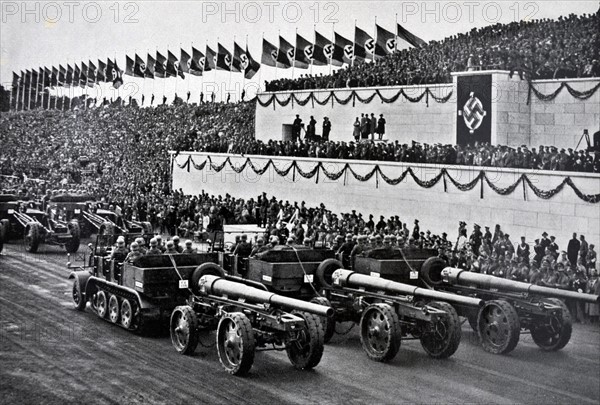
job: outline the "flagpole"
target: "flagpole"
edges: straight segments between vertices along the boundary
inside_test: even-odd
[[[356,58],[356,35],[357,19],[355,19],[355,23],[354,28],[355,26],[354,35],[353,52],[352,67],[354,67],[354,62]]]
[[[233,54],[231,63],[229,67],[229,76],[228,93],[231,89],[232,71],[233,67],[233,57],[235,53],[235,38],[236,36],[234,34],[233,39],[234,44],[233,49],[234,53]]]
[[[38,93],[39,79],[39,70],[38,73],[36,76],[35,96],[34,103],[34,108],[37,108]]]
[[[41,109],[44,109],[44,102],[45,78],[45,68],[43,68],[42,71],[42,84],[41,101]]]
[[[335,37],[334,39],[335,33],[335,23],[332,23],[332,43],[334,46],[334,52],[335,50]],[[329,61],[329,75],[333,74],[332,73],[333,52]]]
[[[295,46],[294,48],[294,56],[293,60],[290,61],[292,65],[292,80],[294,80],[295,68],[295,60],[296,52],[297,50]],[[296,26],[295,32],[296,36],[294,39],[295,42],[297,38],[297,28]]]
[[[191,99],[190,86],[191,78],[192,77],[188,77],[187,86],[187,92],[190,93],[190,95],[189,99]],[[188,61],[193,58],[193,50],[191,55],[187,55],[191,58],[187,60]],[[189,68],[188,69],[188,76],[191,76],[191,72],[190,74],[191,69]],[[193,47],[193,40],[191,43],[192,49]],[[190,67],[191,67],[191,61],[190,63]],[[189,103],[189,100],[188,101]]]
[[[208,40],[205,40],[204,55],[204,63],[202,66],[201,85],[201,94],[205,94],[203,92],[204,86],[203,88],[204,82],[204,77],[206,69],[206,65],[208,62],[208,56],[207,52],[208,44]],[[202,105],[204,102],[204,100],[202,100]]]
[[[14,90],[13,86],[11,86],[11,88],[9,96],[9,111],[11,110],[12,104],[12,94]]]
[[[316,41],[316,24],[314,24],[313,27],[313,34],[314,38],[313,45],[313,50],[312,57],[310,60],[310,74],[312,78],[313,70],[313,64],[315,51]]]
[[[258,87],[258,91],[259,93],[261,88],[262,82],[262,68],[259,68],[259,75],[258,82],[259,80]],[[264,49],[265,48],[262,48],[264,45],[264,30],[262,33],[261,50],[261,65],[262,63],[262,53]],[[266,92],[266,87],[265,90]]]
[[[373,63],[376,64],[375,53],[376,55],[377,40],[378,42],[377,33],[377,26],[376,22],[377,20],[377,16],[375,16],[374,27],[374,35],[373,37],[375,41],[375,46],[373,51],[372,60]]]
[[[245,92],[246,68],[244,68],[242,73],[243,75],[242,88],[242,92]],[[250,53],[248,51],[248,34],[246,34],[245,42],[245,49],[246,53]],[[240,100],[241,102],[245,101],[241,98],[241,94],[240,96]],[[248,55],[246,55],[248,62],[249,64],[249,60]]]
[[[275,71],[275,80],[278,80],[278,64],[277,60],[275,60],[275,66],[276,70]],[[277,50],[277,57],[276,59],[278,59],[280,50],[280,43],[279,46]],[[278,30],[278,34],[280,38],[280,30]]]
[[[215,66],[214,73],[214,83],[217,83],[217,68],[219,53],[218,44],[219,46],[219,37],[217,37],[217,42],[216,61],[214,62]],[[221,101],[223,101],[223,98],[221,93]],[[214,91],[213,89],[213,93],[214,95]],[[216,100],[216,96],[215,94],[215,98]]]
[[[28,99],[28,110],[31,110],[31,104],[32,94],[31,96],[32,91],[33,73],[33,69],[31,72],[29,84]]]

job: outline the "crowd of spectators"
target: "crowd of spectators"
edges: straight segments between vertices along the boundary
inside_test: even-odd
[[[498,24],[473,29],[466,33],[457,34],[439,41],[431,41],[422,48],[414,48],[397,51],[372,63],[367,61],[335,71],[332,75],[303,75],[296,79],[283,78],[266,83],[266,91],[332,88],[448,83],[452,81],[451,72],[481,69],[498,69],[518,72],[522,79],[553,79],[587,77],[600,77],[598,38],[598,28],[600,21],[600,11],[594,14],[561,16],[556,20],[549,19],[521,20],[506,24]]]
[[[459,165],[489,167],[516,168],[559,171],[600,172],[600,156],[583,149],[576,151],[571,148],[565,149],[552,146],[542,146],[530,149],[525,145],[515,148],[503,145],[476,144],[466,146],[419,143],[414,141],[410,144],[401,144],[397,141],[388,143],[371,141],[353,142],[336,142],[332,141],[322,142],[313,140],[283,141],[264,141],[253,139],[239,139],[237,140],[217,140],[213,142],[206,140],[200,142],[197,151],[273,156],[308,157],[334,159],[348,159],[436,164],[445,165]]]

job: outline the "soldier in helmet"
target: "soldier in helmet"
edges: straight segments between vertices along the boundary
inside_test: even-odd
[[[113,260],[120,262],[124,261],[128,254],[129,253],[125,245],[125,240],[123,236],[119,236],[117,239],[116,245],[113,249],[110,256],[110,259]]]
[[[233,252],[233,254],[243,258],[247,257],[251,254],[252,250],[252,245],[248,242],[247,238],[248,239],[246,234],[242,234],[240,240]]]
[[[139,258],[144,256],[144,254],[140,252],[138,243],[136,242],[132,242],[130,246],[130,251],[126,257],[124,261],[130,263],[132,263]]]
[[[156,238],[157,243],[157,247],[161,250],[162,253],[165,253],[166,249],[166,248],[163,243],[161,235],[156,235],[155,240]]]
[[[256,244],[253,248],[251,252],[249,257],[254,257],[256,254],[266,250],[264,244],[264,238],[260,237],[258,237],[256,241]]]
[[[185,241],[185,247],[182,252],[182,253],[187,254],[192,254],[197,253],[197,249],[193,247],[192,241],[188,239],[188,240]]]
[[[143,254],[146,254],[147,249],[145,247],[145,242],[143,238],[141,237],[139,237],[135,239],[135,243],[136,242],[138,246],[138,250]]]
[[[350,263],[350,256],[355,244],[353,241],[353,236],[350,232],[346,236],[346,241],[342,244],[338,250],[337,249],[336,255],[342,255],[342,261],[345,266],[348,266]]]
[[[176,253],[181,253],[183,252],[183,248],[180,244],[180,240],[179,236],[175,235],[172,239],[174,245],[174,249],[178,252]]]
[[[150,248],[147,250],[146,254],[149,255],[159,255],[163,253],[161,249],[158,246],[158,240],[157,242],[156,238],[152,238],[149,243],[150,244]]]
[[[357,239],[357,245],[355,245],[350,255],[350,262],[353,268],[354,264],[355,258],[357,255],[361,255],[365,252],[366,248],[367,236],[365,235],[359,235]]]
[[[166,244],[166,249],[165,254],[177,254],[179,253],[176,249],[174,242],[172,240],[168,240]]]

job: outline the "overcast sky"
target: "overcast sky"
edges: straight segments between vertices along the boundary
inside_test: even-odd
[[[182,46],[189,54],[192,44],[203,52],[207,42],[216,51],[217,40],[232,51],[234,38],[240,45],[245,46],[247,35],[249,50],[254,59],[260,61],[262,36],[277,46],[279,33],[291,43],[295,43],[296,31],[312,42],[315,25],[320,33],[331,37],[333,29],[352,41],[355,23],[368,32],[373,33],[375,22],[393,32],[396,20],[412,32],[425,40],[439,40],[456,33],[499,22],[504,23],[522,19],[554,18],[571,13],[581,14],[597,12],[599,1],[472,2],[325,1],[321,2],[309,1],[283,2],[267,1],[246,2],[228,1],[158,1],[118,2],[114,1],[82,2],[64,0],[55,2],[15,1],[1,1],[1,38],[0,81],[5,84],[11,81],[12,72],[40,66],[55,66],[115,57],[123,70],[126,56],[136,52],[145,59],[147,52],[155,53],[157,49],[166,55],[167,48],[178,56]],[[176,91],[182,96],[190,88],[194,102],[202,84],[207,92],[209,82],[217,86],[218,98],[229,89],[237,95],[243,82],[241,74],[231,74],[231,80],[228,72],[207,72],[204,78],[143,80],[126,77],[126,82],[133,82],[148,95],[153,91],[160,98],[164,87],[167,94]],[[263,66],[252,81],[295,76],[308,71],[297,69],[277,69]],[[329,67],[313,68],[313,73],[329,73]]]

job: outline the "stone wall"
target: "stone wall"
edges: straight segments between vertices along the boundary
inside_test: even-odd
[[[600,205],[582,202],[568,186],[550,200],[544,200],[536,197],[531,190],[524,191],[521,185],[509,196],[498,195],[486,184],[483,188],[483,199],[479,185],[470,191],[463,192],[456,189],[448,180],[446,193],[442,181],[430,189],[420,188],[409,176],[400,184],[392,186],[379,179],[377,188],[375,177],[366,182],[359,182],[350,174],[335,181],[328,180],[321,172],[317,183],[316,178],[306,179],[296,174],[294,182],[291,171],[286,178],[279,177],[271,167],[263,176],[258,176],[248,167],[240,174],[236,174],[230,168],[219,173],[208,170],[198,171],[191,167],[189,172],[174,165],[173,188],[182,190],[188,194],[196,194],[204,190],[212,194],[230,195],[243,198],[255,198],[263,192],[291,202],[304,201],[310,206],[316,206],[322,202],[335,212],[350,212],[353,208],[364,215],[399,215],[402,221],[407,221],[411,224],[418,217],[422,230],[429,229],[436,233],[446,232],[455,240],[457,233],[458,221],[463,220],[468,223],[470,230],[474,222],[492,228],[499,223],[516,243],[523,234],[530,243],[544,231],[556,236],[559,246],[564,249],[573,232],[583,233],[590,243],[598,244],[600,240]],[[535,186],[543,190],[553,189],[568,175],[584,194],[600,194],[600,177],[596,174],[555,172],[486,168],[489,179],[498,187],[505,187],[515,182],[522,173],[527,173]],[[372,170],[374,162],[330,160],[323,163],[329,172],[338,172],[348,162],[357,174],[364,175]],[[465,183],[477,176],[479,168],[456,166],[447,166],[449,174],[461,183]],[[419,179],[429,180],[436,176],[440,169],[440,165],[410,164]],[[407,168],[407,164],[391,162],[377,162],[386,176],[396,178]],[[247,158],[236,155],[210,154],[214,164],[220,164],[229,156],[234,166],[243,163]],[[307,171],[314,167],[318,159],[296,158],[302,170]],[[270,157],[258,156],[249,156],[256,167],[263,167]],[[274,160],[278,168],[285,169],[293,159],[281,157]],[[208,154],[193,153],[192,157],[197,164],[202,163]],[[185,162],[189,154],[183,153],[175,160],[181,164]]]
[[[271,139],[282,140],[282,124],[291,124],[298,113],[307,126],[311,114],[318,121],[316,134],[320,134],[323,117],[328,116],[332,122],[332,132],[330,138],[335,141],[352,141],[353,121],[363,113],[384,114],[388,124],[386,139],[408,144],[413,140],[430,143],[456,143],[456,120],[458,107],[456,101],[456,79],[453,84],[430,85],[432,92],[438,96],[445,96],[452,92],[452,96],[447,103],[437,103],[430,96],[428,106],[424,97],[419,103],[412,103],[401,97],[393,104],[382,103],[377,95],[369,104],[351,102],[344,106],[336,102],[321,106],[310,102],[303,107],[291,102],[285,108],[280,105],[264,107],[257,104],[256,117],[256,138],[265,141]],[[588,129],[591,135],[600,129],[600,90],[587,100],[577,100],[565,88],[553,101],[543,101],[532,95],[530,105],[526,104],[529,88],[527,81],[520,80],[518,74],[509,79],[508,72],[502,71],[460,72],[453,75],[492,74],[492,143],[514,146],[526,145],[537,148],[541,145],[553,145],[559,148],[574,148],[583,133],[583,129]],[[534,85],[542,94],[552,94],[564,81],[577,91],[590,90],[600,82],[599,78],[589,79],[553,80],[533,81]],[[412,97],[418,96],[425,90],[425,86],[380,87],[383,96],[389,97],[402,89]],[[372,95],[376,88],[355,89],[362,98]],[[313,90],[319,100],[325,99],[331,90]],[[342,99],[348,96],[350,90],[336,90],[337,96]],[[295,91],[296,96],[302,101],[310,91]],[[276,92],[279,99],[284,100],[289,97],[290,92]],[[268,99],[273,93],[265,93],[259,96],[262,101]]]

